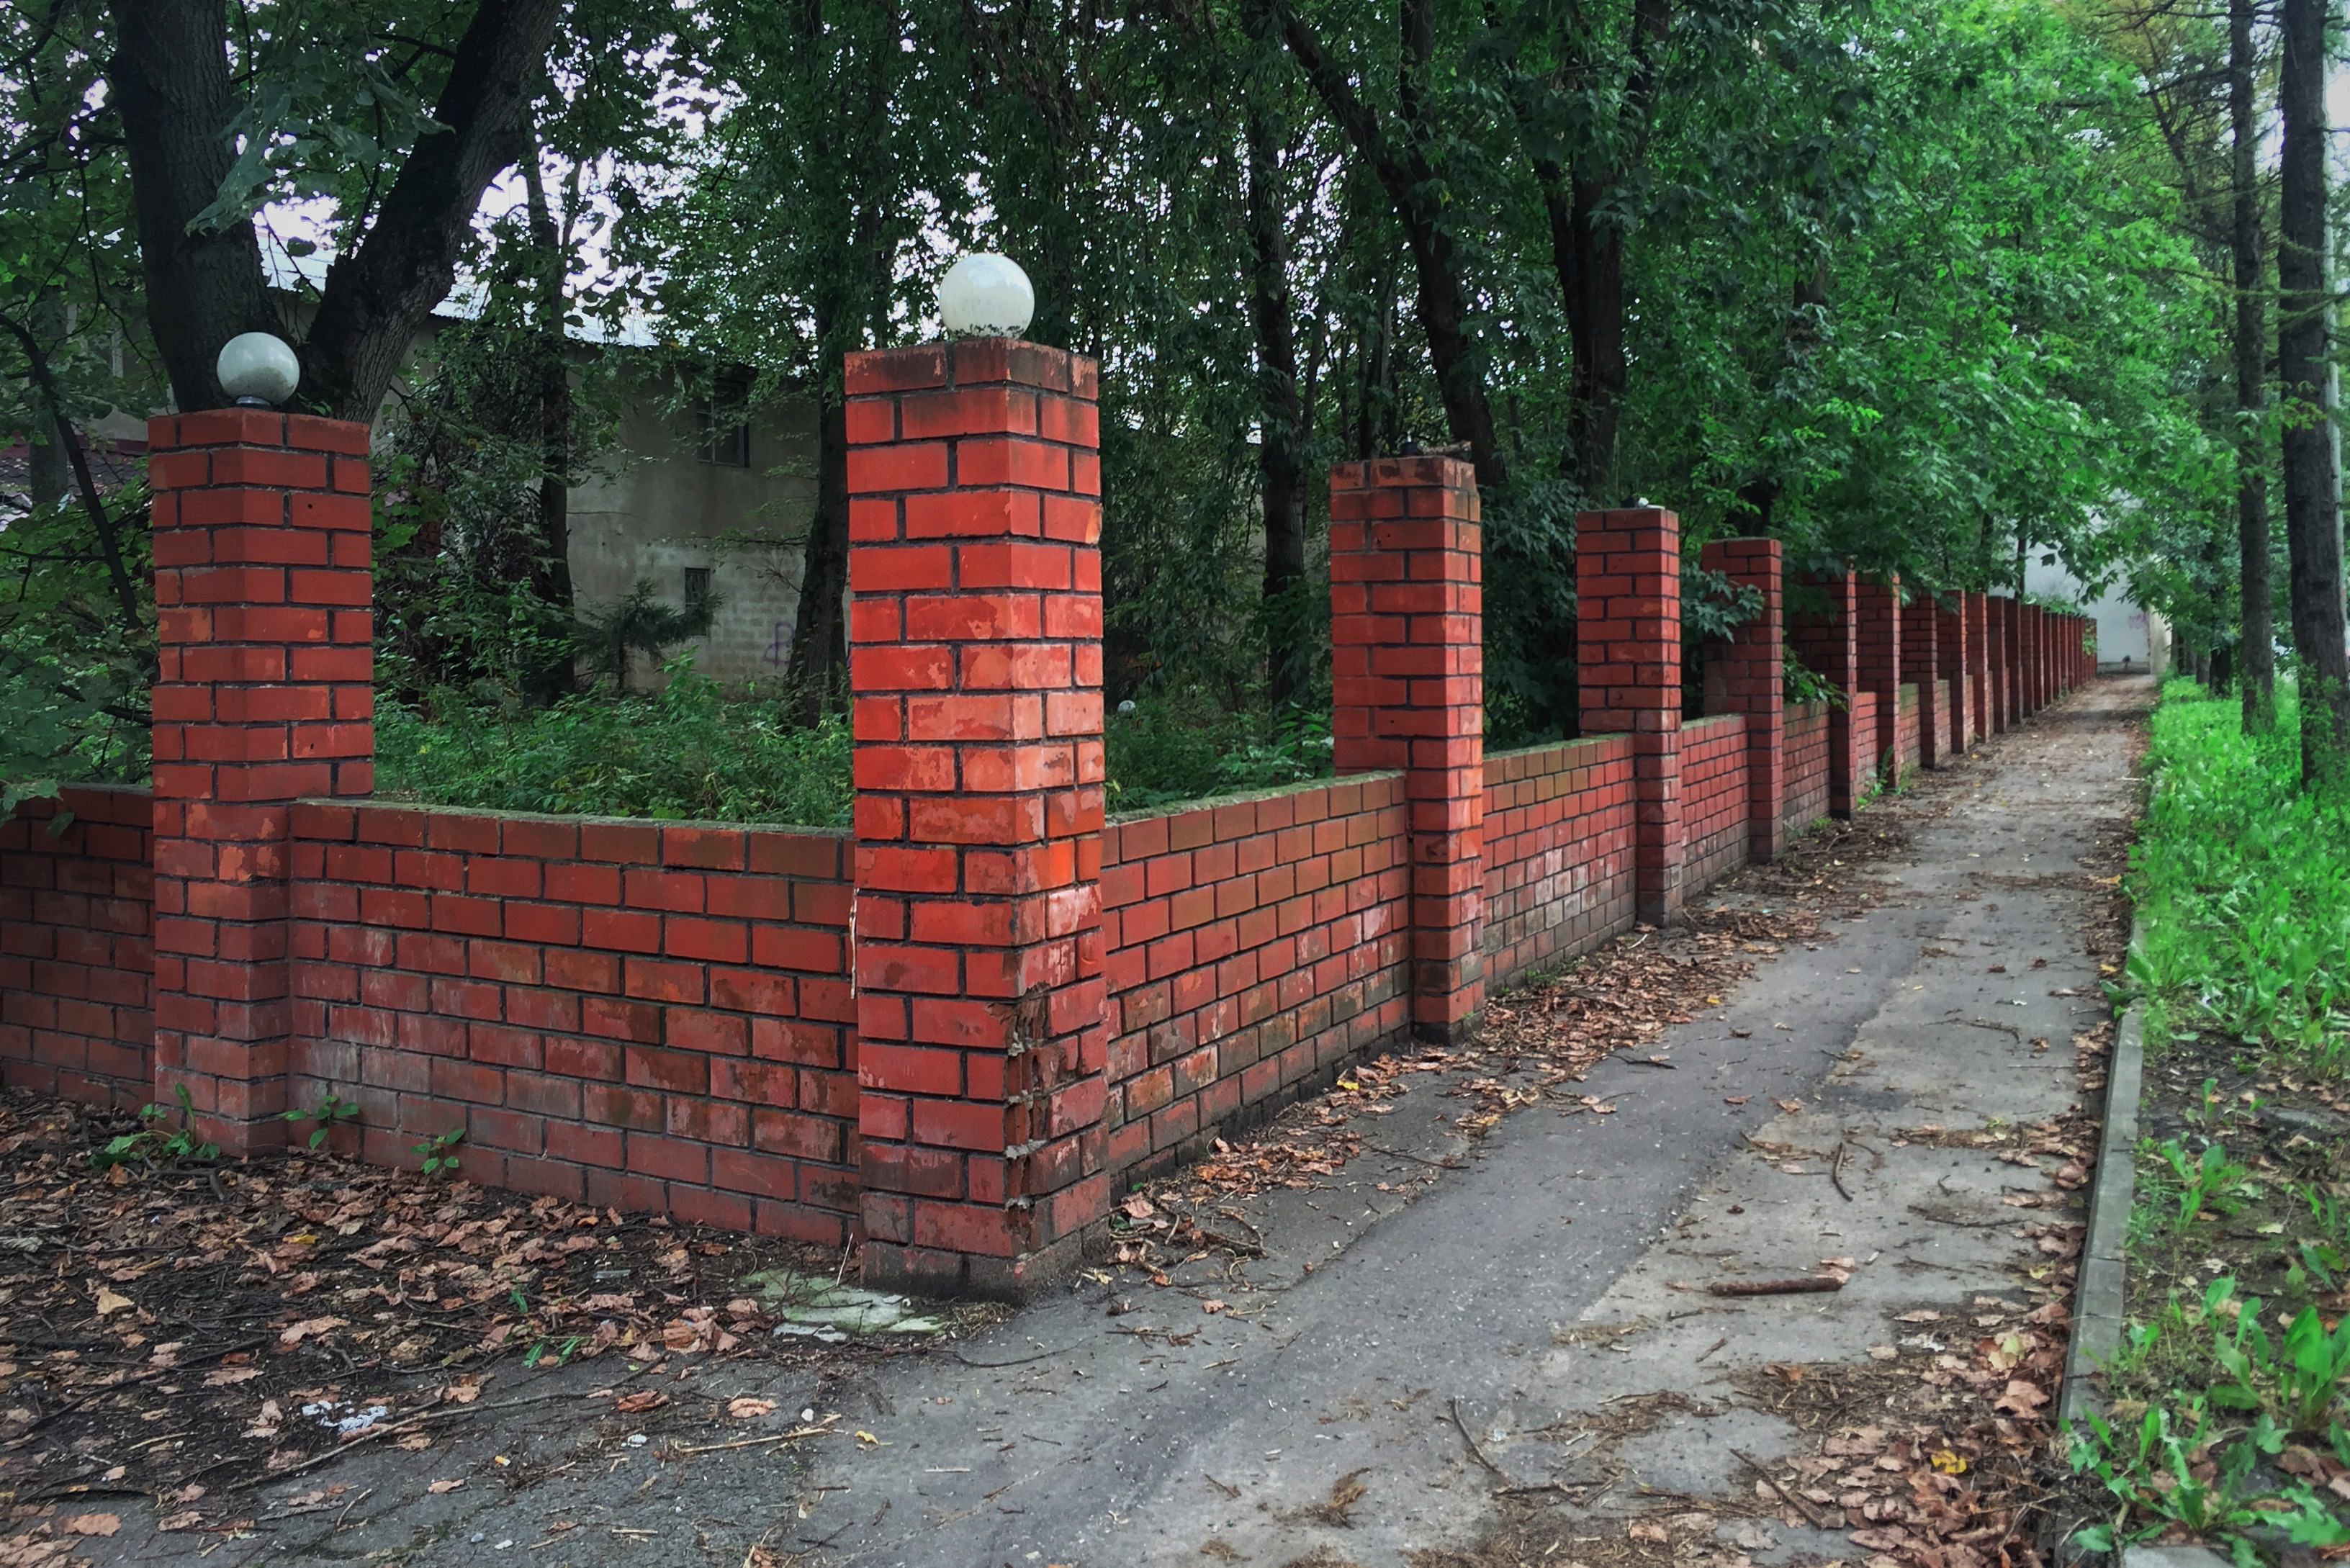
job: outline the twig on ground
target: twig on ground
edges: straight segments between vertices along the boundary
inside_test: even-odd
[[[1044,1360],[1076,1349],[1080,1342],[1073,1342],[1068,1345],[1043,1350],[1032,1355],[1002,1360],[987,1361],[974,1360],[963,1354],[960,1346],[955,1349],[956,1358],[966,1366],[983,1369],[1007,1367]]]
[[[397,1422],[376,1425],[338,1445],[279,1470],[248,1478],[234,1484],[245,1488],[286,1480],[326,1463],[362,1445],[393,1434],[401,1433],[438,1420],[511,1409],[579,1396],[570,1389],[484,1405],[473,1404],[437,1407]]]
[[[1846,1144],[1840,1140],[1835,1148],[1830,1172],[1834,1186],[1846,1201],[1853,1201],[1853,1196],[1844,1183],[1842,1173],[1846,1156]]]
[[[1406,1151],[1367,1142],[1363,1147],[1369,1151],[1447,1170],[1459,1170],[1466,1168],[1461,1161],[1451,1159],[1433,1159]]]
[[[1460,1412],[1457,1397],[1448,1397],[1448,1408],[1451,1420],[1461,1433],[1471,1453],[1482,1467],[1506,1482],[1514,1484],[1513,1479],[1492,1460],[1483,1451],[1468,1428]]]
[[[668,1451],[680,1455],[696,1455],[713,1452],[736,1450],[764,1445],[785,1442],[817,1435],[837,1435],[836,1428],[828,1423],[798,1428],[783,1433],[705,1445],[675,1447]]]
[[[1834,1274],[1787,1279],[1750,1281],[1716,1281],[1706,1286],[1709,1293],[1724,1296],[1754,1296],[1839,1292],[1846,1282],[1845,1277]]]
[[[1731,1452],[1746,1465],[1775,1493],[1804,1517],[1814,1529],[1826,1529],[1825,1521],[1809,1503],[1783,1486],[1758,1461],[1742,1450],[1733,1448]]]
[[[1701,1363],[1728,1344],[1728,1336],[1724,1335],[1716,1341],[1696,1358],[1696,1363]]]

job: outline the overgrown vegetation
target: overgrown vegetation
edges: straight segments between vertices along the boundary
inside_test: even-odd
[[[380,704],[378,713],[378,792],[388,796],[487,810],[779,823],[815,826],[845,826],[850,810],[850,737],[847,719],[833,716],[802,726],[779,699],[756,692],[732,698],[716,683],[679,664],[666,688],[652,695],[577,694],[542,710],[484,708],[450,694],[428,709]]]
[[[2095,1551],[2162,1536],[2207,1540],[2246,1565],[2289,1549],[2350,1546],[2350,1087],[2345,1087],[2344,990],[2350,981],[2350,848],[2340,796],[2303,788],[2295,691],[2282,682],[2276,731],[2246,736],[2238,705],[2182,680],[2169,683],[2154,720],[2149,805],[2131,877],[2139,926],[2126,976],[2147,1005],[2146,1137],[2137,1153],[2123,1349],[2106,1375],[2112,1412],[2071,1434],[2072,1467],[2103,1487],[2111,1513],[2076,1539]]]
[[[788,697],[769,692],[730,693],[681,660],[671,663],[669,685],[655,694],[580,693],[544,709],[485,707],[444,691],[430,705],[379,704],[377,791],[390,798],[486,810],[843,826],[852,806],[852,748],[848,722],[836,715],[802,724]],[[1201,697],[1151,697],[1124,704],[1107,719],[1108,805],[1111,811],[1145,811],[1209,795],[1294,784],[1331,773],[1328,720],[1319,710],[1226,710]]]
[[[2171,682],[2157,712],[2147,764],[2153,781],[2132,883],[2141,927],[2128,977],[2148,997],[2150,1038],[2202,1029],[2290,1055],[2306,1069],[2337,1078],[2350,1070],[2350,795],[2301,785],[2299,732],[2302,707],[2292,683],[2281,685],[2277,726],[2268,734],[2245,734],[2235,702],[2210,697],[2190,681]]]

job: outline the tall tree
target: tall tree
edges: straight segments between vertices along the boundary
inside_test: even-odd
[[[2350,650],[2345,637],[2338,483],[2326,389],[2329,354],[2327,137],[2328,0],[2282,0],[2279,100],[2282,130],[2280,171],[2278,364],[2282,402],[2282,443],[2292,625],[2301,674],[2303,781],[2335,783],[2350,753]]]
[[[232,61],[227,9],[219,0],[111,0],[116,47],[109,73],[128,152],[153,333],[180,408],[203,410],[226,401],[213,369],[219,346],[241,330],[287,330],[270,300],[251,212],[266,196],[270,160],[296,131],[359,106],[306,103],[292,90],[272,90],[272,67],[348,53],[365,63],[376,109],[400,100],[400,89],[374,67],[376,17],[363,5],[282,13],[290,32],[268,58]],[[429,38],[422,51],[448,62],[432,111],[406,117],[405,149],[380,149],[399,168],[369,212],[346,214],[357,240],[332,263],[301,353],[304,403],[342,419],[371,420],[421,324],[451,290],[476,209],[491,179],[512,163],[531,88],[542,71],[564,0],[479,0],[462,33],[449,43]]]
[[[1471,284],[1451,205],[1454,191],[1438,160],[1445,139],[1435,119],[1433,73],[1438,36],[1438,8],[1433,0],[1399,0],[1393,109],[1375,105],[1292,0],[1274,0],[1289,49],[1333,120],[1377,177],[1390,201],[1413,259],[1417,283],[1416,311],[1451,436],[1466,447],[1482,486],[1498,491],[1508,483],[1508,462],[1500,444],[1486,379],[1485,358],[1471,318]]]
[[[1291,282],[1290,215],[1284,190],[1284,146],[1263,57],[1274,37],[1274,19],[1268,0],[1248,0],[1243,16],[1250,48],[1243,97],[1246,221],[1251,250],[1250,315],[1255,337],[1260,412],[1258,475],[1264,541],[1263,587],[1269,629],[1267,665],[1269,696],[1279,705],[1299,697],[1311,659],[1303,637],[1314,625],[1294,602],[1305,585],[1307,539],[1305,443],[1308,434],[1300,377]]]
[[[2258,122],[2254,0],[2230,0],[2229,75],[2230,142],[2231,248],[2234,295],[2233,348],[2239,433],[2236,450],[2241,644],[2237,672],[2241,680],[2243,722],[2246,732],[2264,732],[2273,726],[2274,642],[2270,531],[2267,514],[2265,265],[2262,229],[2262,196],[2257,168]]]

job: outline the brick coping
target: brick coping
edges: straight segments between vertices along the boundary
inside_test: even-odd
[[[502,820],[723,831],[785,832],[847,839],[854,836],[853,828],[768,821],[671,818],[583,814],[538,813],[491,807],[445,805],[378,795],[363,797],[302,797],[292,803],[295,806],[316,808],[411,811],[435,815],[494,818]]]
[[[1163,805],[1108,814],[1105,825],[1113,827],[1202,810],[1279,799],[1323,788],[1382,782],[1403,778],[1405,770],[1388,769],[1326,776],[1254,790],[1191,798]]]

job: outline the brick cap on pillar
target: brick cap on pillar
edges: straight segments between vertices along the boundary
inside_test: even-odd
[[[1098,396],[1098,362],[1092,358],[1024,340],[997,337],[975,337],[849,353],[845,357],[844,394],[860,396],[993,384],[1011,384],[1067,393],[1088,400]]]
[[[1465,460],[1443,455],[1421,454],[1380,458],[1335,464],[1329,472],[1332,489],[1351,490],[1421,484],[1443,487],[1472,486],[1476,483],[1473,467]]]

